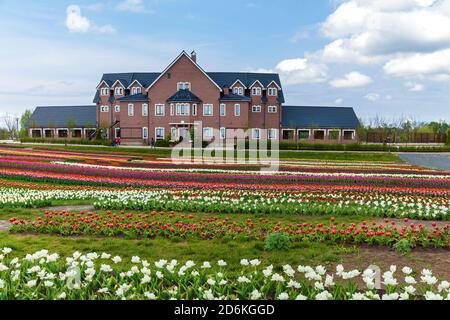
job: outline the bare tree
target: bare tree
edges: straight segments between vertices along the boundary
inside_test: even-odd
[[[8,136],[12,139],[18,139],[19,135],[19,118],[16,116],[10,114],[6,114],[6,115],[2,117],[3,121],[3,125],[4,125],[8,133]]]

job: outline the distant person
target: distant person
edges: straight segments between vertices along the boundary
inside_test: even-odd
[[[154,138],[152,138],[150,144],[150,146],[153,150],[155,147],[155,142]]]

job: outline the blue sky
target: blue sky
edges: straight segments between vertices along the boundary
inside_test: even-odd
[[[90,104],[102,72],[162,71],[182,50],[197,50],[200,64],[206,71],[245,71],[278,72],[282,76],[287,104],[353,106],[361,118],[368,119],[377,115],[389,120],[405,117],[425,121],[442,119],[450,122],[450,0],[282,0],[278,1],[250,0],[209,1],[197,0],[122,0],[74,1],[52,0],[31,1],[0,0],[0,36],[3,44],[0,53],[0,113],[20,114],[24,110],[40,105]]]

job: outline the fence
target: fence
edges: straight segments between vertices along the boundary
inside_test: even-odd
[[[432,143],[447,143],[447,134],[422,133],[414,133],[416,132],[408,133],[395,133],[373,132],[366,132],[360,140],[369,143],[419,143],[423,144]]]

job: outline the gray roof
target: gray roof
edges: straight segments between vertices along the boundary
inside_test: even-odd
[[[239,95],[231,93],[230,94],[222,96],[220,99],[221,102],[232,101],[238,101],[251,102],[251,98],[247,96],[243,95]]]
[[[118,101],[125,102],[133,102],[148,101],[148,96],[144,94],[134,94],[136,95],[132,95],[126,96],[122,98],[118,99]]]
[[[88,106],[45,106],[47,107],[40,106],[36,108],[27,124],[27,129],[31,126],[39,128],[57,127],[66,128],[69,121],[74,122],[75,127],[81,128],[89,126],[96,126],[96,105],[90,105]]]
[[[176,102],[185,103],[200,103],[201,101],[202,100],[195,95],[189,90],[179,90],[172,96],[168,98],[167,102],[172,103],[178,103]]]
[[[248,89],[255,81],[259,81],[266,88],[273,80],[280,88],[282,87],[280,78],[278,74],[270,73],[256,73],[234,72],[210,72],[206,74],[220,87],[223,88],[227,86],[230,87],[239,79]],[[144,87],[146,88],[152,84],[162,73],[108,73],[103,75],[103,76],[100,82],[101,84],[104,80],[111,88],[118,79],[125,87],[127,87],[136,80]],[[279,99],[281,103],[285,103],[283,91],[279,91]],[[98,90],[93,103],[97,103],[99,100]]]
[[[302,128],[307,129],[307,128],[330,129],[350,129],[357,128],[360,124],[358,119],[353,109],[354,108],[338,107],[324,107],[302,106],[282,106],[282,128]]]

